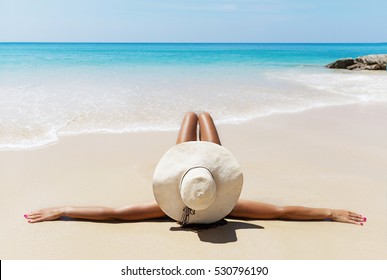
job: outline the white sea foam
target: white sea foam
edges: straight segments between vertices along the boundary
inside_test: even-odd
[[[181,69],[170,69],[162,73],[159,69],[127,69],[123,71],[116,69],[94,72],[89,69],[78,69],[75,73],[65,69],[57,72],[19,73],[12,77],[4,75],[0,79],[0,150],[33,148],[55,142],[62,135],[102,132],[107,133],[118,133],[140,131],[177,130],[182,117],[186,111],[211,111],[218,123],[239,123],[250,119],[273,114],[303,111],[315,107],[368,102],[387,102],[387,73],[337,71],[305,67],[293,69],[261,70],[246,69],[237,73],[226,69],[192,69],[185,71]]]
[[[320,92],[321,97],[332,102],[343,102],[343,104],[349,103],[368,102],[387,102],[387,72],[361,72],[342,70],[331,70],[319,69],[319,70],[303,72],[297,71],[285,71],[281,77],[278,78],[291,82],[297,83],[302,87],[309,90]]]

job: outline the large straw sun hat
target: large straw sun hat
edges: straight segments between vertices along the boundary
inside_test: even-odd
[[[197,224],[207,224],[216,222],[228,215],[236,205],[242,188],[243,178],[240,166],[234,156],[225,148],[212,142],[198,141],[186,142],[174,146],[167,151],[161,159],[155,170],[153,178],[153,191],[157,202],[164,213],[173,219],[182,223]]]

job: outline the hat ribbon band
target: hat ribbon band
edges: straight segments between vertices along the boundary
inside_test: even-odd
[[[190,208],[186,206],[183,210],[183,213],[181,218],[179,222],[179,225],[180,223],[181,227],[183,227],[189,223],[189,217],[190,215],[194,215],[195,214],[195,210]]]

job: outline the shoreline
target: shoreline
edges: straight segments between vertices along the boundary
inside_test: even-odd
[[[179,127],[174,128],[156,129],[150,129],[142,128],[125,131],[119,131],[104,129],[100,131],[68,132],[61,132],[59,131],[54,140],[39,145],[27,147],[5,147],[0,147],[0,152],[12,152],[36,150],[46,148],[50,146],[59,144],[64,139],[68,137],[74,137],[93,136],[114,135],[118,136],[123,135],[131,135],[153,133],[178,133]],[[223,122],[215,119],[216,126],[230,126],[245,125],[263,119],[280,117],[288,115],[307,113],[313,111],[341,107],[362,106],[360,107],[369,106],[374,106],[378,107],[387,104],[387,101],[373,101],[369,102],[360,102],[344,104],[316,105],[305,108],[288,111],[278,112],[273,112],[262,115],[252,116],[244,119],[234,120],[230,120]]]
[[[246,221],[229,219],[227,225],[198,233],[176,230],[177,224],[168,219],[147,221],[136,223],[102,223],[79,221],[56,221],[30,225],[23,219],[25,212],[39,208],[64,205],[91,205],[120,206],[154,200],[151,186],[153,171],[162,154],[176,141],[177,131],[112,134],[92,134],[61,137],[57,143],[37,149],[12,151],[0,151],[0,174],[2,198],[3,227],[1,235],[0,259],[387,259],[385,250],[387,227],[385,215],[387,208],[386,198],[387,134],[385,127],[387,119],[387,102],[376,104],[335,106],[313,109],[298,113],[273,115],[256,119],[240,124],[219,124],[218,128],[222,144],[230,150],[241,164],[245,180],[241,198],[248,198],[283,205],[298,205],[348,209],[364,214],[369,219],[364,227],[330,222]]]

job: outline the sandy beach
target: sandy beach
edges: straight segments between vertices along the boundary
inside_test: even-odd
[[[2,222],[0,238],[0,259],[386,259],[387,231],[387,103],[341,106],[315,109],[298,113],[274,115],[235,125],[219,125],[219,132],[223,145],[231,151],[239,161],[244,172],[244,186],[241,197],[283,205],[299,205],[353,210],[366,216],[368,220],[364,227],[327,221],[315,222],[249,220],[228,220],[228,224],[217,228],[196,232],[180,229],[176,223],[168,219],[154,220],[134,223],[124,222],[113,223],[63,220],[29,225],[22,215],[30,211],[45,207],[71,205],[77,206],[88,205],[121,206],[128,204],[152,201],[152,173],[159,159],[168,148],[175,143],[177,132],[153,132],[118,134],[96,134],[63,137],[57,143],[38,149],[0,152],[0,209]]]

